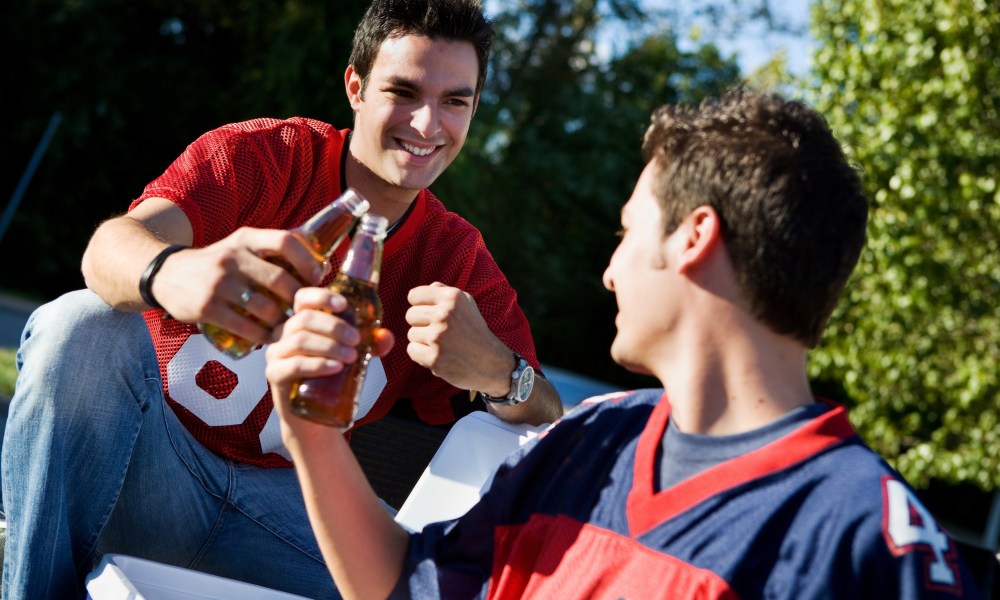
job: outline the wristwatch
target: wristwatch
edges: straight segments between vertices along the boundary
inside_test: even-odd
[[[513,354],[517,364],[511,374],[511,385],[510,390],[506,396],[500,397],[491,396],[483,392],[479,392],[485,402],[499,406],[515,406],[527,400],[533,389],[535,374],[533,367],[520,355],[515,352]]]

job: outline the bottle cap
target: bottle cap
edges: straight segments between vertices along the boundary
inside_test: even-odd
[[[381,239],[385,237],[388,225],[388,220],[383,216],[370,212],[366,212],[361,218],[359,227],[359,231],[366,231]]]
[[[347,205],[355,217],[360,217],[368,211],[370,207],[370,203],[358,192],[352,188],[347,188],[343,194],[337,200],[337,202],[343,202]]]

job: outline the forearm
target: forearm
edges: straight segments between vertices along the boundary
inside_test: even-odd
[[[515,406],[504,406],[486,401],[487,409],[498,418],[511,423],[526,423],[532,425],[539,425],[553,422],[563,415],[563,409],[560,397],[554,387],[543,377],[536,374],[531,393],[525,401]],[[480,387],[473,388],[497,398],[507,395],[512,386],[511,374],[517,363],[514,353],[501,341],[493,336],[493,345],[484,344],[480,347],[484,352],[477,362],[480,367],[475,373],[480,379]]]
[[[138,284],[143,271],[152,259],[170,243],[157,237],[139,221],[127,216],[123,216],[105,222],[95,232],[83,256],[82,271],[87,287],[99,295],[110,305],[120,310],[131,311],[140,311],[149,308],[140,296]]]
[[[87,287],[99,295],[110,305],[120,310],[139,311],[148,308],[139,293],[139,280],[149,263],[165,248],[171,244],[191,245],[193,241],[193,232],[187,217],[177,205],[165,198],[148,198],[132,210],[129,214],[111,219],[100,225],[92,237],[83,255],[82,270]]]
[[[388,596],[402,571],[409,538],[405,530],[395,522],[376,497],[342,435],[335,429],[291,416],[283,425],[283,437],[295,464],[309,516],[323,555],[339,589],[345,598],[383,598]]]
[[[552,385],[541,376],[536,376],[534,386],[530,395],[526,401],[516,406],[498,406],[487,402],[487,407],[490,412],[503,420],[513,423],[527,423],[533,425],[539,425],[553,422],[563,416],[563,409],[560,397]]]

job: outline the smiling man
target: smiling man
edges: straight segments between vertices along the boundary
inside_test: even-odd
[[[515,294],[474,227],[450,211],[427,189],[461,152],[482,90],[493,29],[475,0],[375,0],[359,24],[344,82],[356,119],[349,129],[306,118],[260,119],[227,125],[202,135],[134,200],[127,214],[105,222],[96,231],[82,259],[88,290],[70,293],[36,311],[25,329],[21,350],[22,363],[3,448],[3,495],[8,521],[3,597],[13,599],[79,596],[83,577],[102,554],[117,551],[318,598],[337,596],[310,527],[266,383],[262,349],[236,361],[214,349],[195,324],[208,322],[263,345],[283,318],[280,302],[290,303],[303,282],[320,285],[325,271],[288,230],[299,225],[351,186],[392,224],[385,243],[380,288],[385,325],[403,343],[371,363],[357,425],[365,425],[388,415],[446,427],[469,410],[486,409],[511,422],[549,423],[561,415],[561,402],[543,376],[521,386],[539,366],[529,327]],[[342,362],[355,359],[353,346],[339,348]],[[294,273],[265,260],[284,257]]]

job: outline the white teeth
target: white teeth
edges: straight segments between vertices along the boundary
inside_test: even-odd
[[[420,156],[424,156],[428,155],[433,152],[435,148],[422,149],[411,145],[401,141],[400,143],[404,149],[413,154]]]

